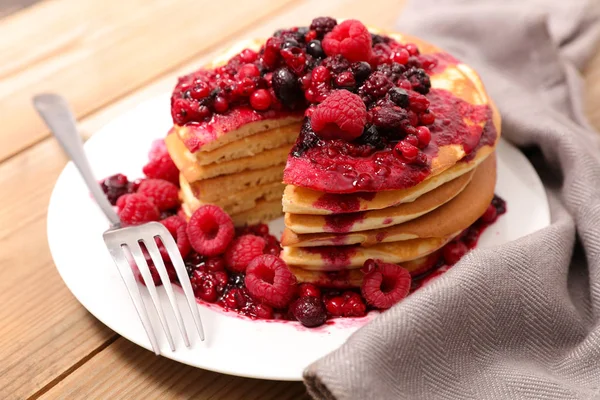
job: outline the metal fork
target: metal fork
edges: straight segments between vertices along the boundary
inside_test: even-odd
[[[78,133],[75,120],[65,99],[55,94],[40,94],[33,98],[34,106],[64,150],[69,156],[79,171],[97,203],[110,222],[110,228],[103,234],[103,238],[125,284],[156,355],[160,355],[160,349],[139,288],[124,250],[128,249],[136,264],[147,288],[171,349],[175,352],[175,345],[153,280],[143,251],[140,244],[144,245],[152,260],[160,276],[186,347],[190,347],[189,339],[166,268],[155,240],[159,239],[167,251],[174,267],[184,292],[200,338],[204,341],[204,333],[199,311],[185,266],[175,241],[166,227],[156,221],[132,227],[121,227],[120,219],[111,206],[94,176],[84,152],[81,139]]]

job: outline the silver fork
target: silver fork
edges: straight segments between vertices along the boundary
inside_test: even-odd
[[[175,352],[175,344],[144,254],[140,244],[145,246],[160,276],[186,347],[190,347],[189,339],[166,268],[155,240],[157,238],[162,242],[174,267],[184,292],[200,338],[204,341],[204,333],[199,311],[185,266],[175,241],[169,231],[159,222],[150,222],[138,226],[122,227],[119,218],[108,201],[93,174],[83,149],[82,142],[78,133],[75,120],[65,99],[55,94],[42,94],[34,97],[33,102],[36,109],[64,150],[69,156],[79,171],[97,203],[110,222],[110,228],[103,234],[103,238],[125,284],[156,355],[160,354],[158,343],[139,288],[124,249],[128,249],[138,268],[149,293],[171,350]]]

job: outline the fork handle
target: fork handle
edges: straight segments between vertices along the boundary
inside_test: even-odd
[[[41,94],[35,96],[33,100],[34,106],[64,150],[68,155],[76,166],[97,203],[111,223],[111,228],[120,227],[120,220],[118,216],[104,194],[98,182],[94,176],[83,148],[82,142],[77,129],[74,117],[65,99],[59,95],[53,94]]]

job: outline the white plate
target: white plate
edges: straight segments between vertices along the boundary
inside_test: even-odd
[[[307,329],[294,322],[254,321],[223,311],[215,306],[201,304],[200,309],[205,327],[207,339],[204,343],[195,338],[192,349],[186,349],[176,331],[177,351],[171,352],[161,331],[157,333],[163,356],[194,366],[223,373],[249,377],[280,380],[301,380],[303,369],[314,361],[340,346],[352,333],[370,319],[376,317],[376,312],[357,320],[340,320],[316,329]],[[53,191],[48,212],[48,236],[51,252],[60,275],[76,298],[99,320],[124,337],[147,349],[151,347],[118,272],[103,243],[102,232],[107,229],[107,221],[97,207],[73,165],[69,163],[62,172]],[[85,144],[85,148],[96,177],[101,178],[120,172],[131,178],[142,177],[141,167],[147,162],[147,154],[152,140],[163,137],[170,127],[169,96],[165,95],[146,102],[108,124]],[[497,193],[507,201],[509,211],[480,238],[480,246],[494,246],[529,234],[549,224],[549,210],[544,189],[538,176],[526,158],[510,144],[502,141],[498,147],[498,176]],[[193,322],[182,295],[178,294],[188,329],[193,332]],[[271,226],[281,230],[281,219]],[[167,311],[172,327],[176,327],[172,315]],[[151,313],[154,325],[159,326],[156,315]]]

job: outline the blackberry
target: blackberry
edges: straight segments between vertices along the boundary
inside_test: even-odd
[[[375,126],[371,125],[364,131],[361,137],[359,137],[359,142],[363,144],[371,145],[373,147],[377,149],[382,149],[386,147],[386,144],[383,138],[380,134]]]
[[[374,45],[380,43],[386,43],[386,44],[390,42],[390,38],[377,34],[373,34],[372,32],[371,37],[373,46]]]
[[[228,285],[230,285],[234,287],[240,288],[244,286],[244,280],[245,278],[244,274],[240,274],[230,273],[228,281]]]
[[[371,73],[371,67],[369,63],[362,61],[360,62],[356,62],[352,64],[351,65],[351,69],[354,74],[355,78],[357,82],[361,83],[368,78]]]
[[[307,45],[306,50],[307,54],[308,54],[316,58],[321,58],[325,57],[325,53],[324,52],[320,41],[318,40],[311,40]]]
[[[495,194],[491,203],[496,209],[498,215],[504,214],[506,211],[506,203],[503,199],[496,195]]]
[[[413,90],[421,94],[427,94],[431,88],[431,84],[430,79],[428,75],[423,69],[419,68],[412,67],[404,73],[405,78],[411,83]]]
[[[286,67],[283,67],[278,69],[273,73],[272,82],[273,89],[278,99],[286,106],[290,108],[294,109],[304,97],[301,87],[295,74]]]
[[[337,24],[336,20],[330,17],[317,17],[311,22],[310,29],[316,31],[318,38],[322,39],[328,32],[332,31]]]
[[[359,93],[361,96],[365,95],[371,99],[376,100],[382,97],[387,93],[389,89],[393,87],[393,83],[383,72],[379,71],[374,71],[359,89]]]
[[[295,157],[299,157],[305,152],[311,148],[315,147],[319,143],[319,138],[312,130],[310,126],[310,119],[305,119],[303,126],[298,139],[292,150],[291,154]]]
[[[331,73],[338,74],[347,70],[350,66],[349,61],[343,56],[338,54],[332,57],[328,57],[323,60],[322,65],[329,69]]]
[[[409,68],[421,68],[422,66],[421,62],[418,57],[412,56],[411,56],[406,64],[406,67]]]
[[[390,89],[388,93],[391,100],[397,105],[403,108],[408,108],[409,106],[409,98],[408,94],[404,89],[397,87],[392,87],[394,88]]]
[[[404,124],[404,122],[407,118],[407,111],[399,107],[376,107],[369,111],[371,118],[372,123],[378,128],[391,130],[392,129],[397,129],[401,128]]]
[[[376,70],[382,72],[389,78],[394,82],[395,82],[402,77],[402,75],[406,70],[405,66],[398,63],[393,63],[391,64],[382,64],[378,65]]]

